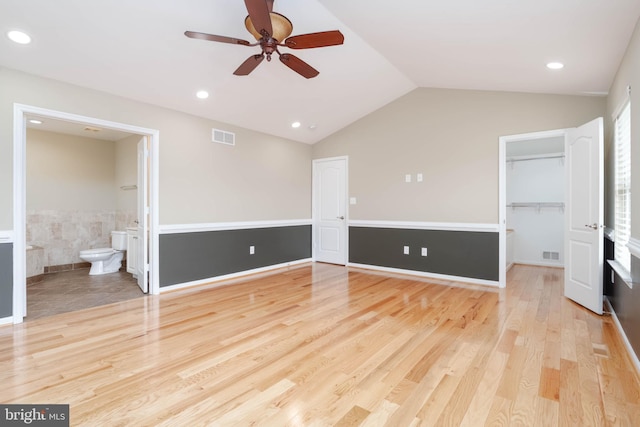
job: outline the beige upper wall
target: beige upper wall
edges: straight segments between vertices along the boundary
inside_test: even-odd
[[[603,115],[605,111],[605,97],[591,97],[419,88],[313,146],[313,159],[344,155],[349,155],[349,195],[356,198],[358,204],[349,206],[350,219],[474,223],[497,223],[499,215],[498,206],[498,161],[500,136],[575,127]],[[424,181],[419,183],[414,180],[417,173],[423,173]],[[404,183],[405,174],[411,174],[414,182]]]
[[[160,224],[185,224],[215,222],[296,219],[307,219],[311,217],[311,146],[208,120],[92,90],[7,69],[0,69],[0,230],[12,229],[13,155],[13,104],[18,103],[148,128],[160,130],[159,179]],[[236,133],[236,146],[232,147],[211,143],[211,130],[213,126]],[[185,96],[189,96],[192,87],[185,87]]]
[[[633,90],[631,108],[631,188],[636,189],[640,188],[640,138],[640,104],[638,96],[640,92],[640,20],[639,20],[609,92],[607,100],[607,111],[605,115],[605,133],[607,160],[606,165],[606,185],[607,189],[606,206],[606,225],[613,228],[614,214],[614,201],[609,195],[613,194],[614,185],[613,172],[614,161],[613,150],[613,117],[627,100],[627,87],[631,86]],[[636,196],[639,192],[632,191],[631,216],[631,233],[633,238],[640,238],[640,204]]]
[[[88,210],[113,210],[115,203],[115,146],[113,142],[96,139],[28,129],[26,150],[27,162],[26,174],[27,192],[26,204],[27,210],[48,210],[65,211]]]

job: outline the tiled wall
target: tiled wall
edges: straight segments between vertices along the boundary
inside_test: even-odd
[[[115,221],[115,230],[126,231],[126,228],[130,227],[134,227],[137,225],[135,222],[137,218],[137,211],[117,211]]]
[[[131,213],[111,211],[67,211],[47,210],[33,211],[27,211],[26,222],[26,241],[27,245],[39,246],[44,248],[44,267],[83,263],[79,256],[79,251],[86,249],[111,247],[110,232],[117,229],[124,230],[128,223],[135,219],[135,214],[131,220]],[[116,224],[122,227],[116,229]]]

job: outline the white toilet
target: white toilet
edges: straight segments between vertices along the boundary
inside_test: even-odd
[[[79,251],[79,257],[83,260],[91,263],[89,275],[99,275],[117,272],[120,268],[124,253],[127,247],[127,235],[125,231],[111,231],[112,248],[106,248],[91,249]]]

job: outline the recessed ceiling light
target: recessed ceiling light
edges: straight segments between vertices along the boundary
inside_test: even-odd
[[[44,123],[40,120],[34,119],[30,119],[29,122],[33,124],[39,124],[37,125]]]
[[[317,125],[316,124],[312,124],[307,127],[311,130],[315,130],[317,127]]]
[[[559,62],[550,62],[546,64],[547,68],[554,70],[558,70],[564,68],[564,64]]]
[[[301,125],[301,123],[299,122],[293,122],[291,125],[292,128],[299,128]]]
[[[22,44],[29,44],[31,41],[31,37],[27,34],[21,31],[15,30],[13,30],[6,33],[9,39],[17,43]]]
[[[209,93],[208,92],[204,90],[201,90],[196,93],[197,98],[202,99],[206,99],[209,97]]]

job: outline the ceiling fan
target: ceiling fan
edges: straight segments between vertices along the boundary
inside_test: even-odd
[[[319,72],[308,64],[292,54],[279,52],[278,47],[287,47],[291,49],[302,49],[323,47],[343,44],[344,38],[341,32],[337,30],[305,34],[289,37],[293,29],[291,21],[283,15],[272,11],[274,0],[244,0],[249,15],[245,19],[245,27],[257,39],[256,43],[231,37],[222,36],[190,31],[184,33],[187,37],[218,42],[249,46],[260,46],[262,53],[251,56],[236,69],[233,74],[241,76],[250,74],[265,58],[270,62],[273,52],[277,53],[281,62],[294,71],[308,79],[318,76]]]

